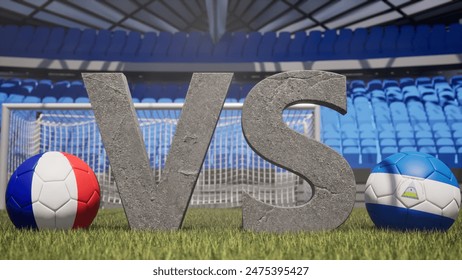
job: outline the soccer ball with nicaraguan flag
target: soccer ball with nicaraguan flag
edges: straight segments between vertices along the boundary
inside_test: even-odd
[[[380,228],[388,228],[402,230],[446,230],[450,228],[458,216],[461,200],[461,195],[458,183],[452,172],[443,162],[428,154],[417,152],[402,152],[390,156],[375,166],[370,175],[366,184],[365,196],[366,208],[374,224]]]
[[[60,152],[46,152],[34,156],[23,162],[12,175],[7,186],[5,201],[8,214],[14,225],[18,228],[55,229],[85,228],[89,227],[98,212],[100,201],[100,188],[96,177],[92,169],[81,159],[73,155]]]

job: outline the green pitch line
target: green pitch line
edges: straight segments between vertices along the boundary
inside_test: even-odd
[[[189,209],[183,230],[171,232],[129,231],[123,210],[101,210],[89,230],[52,231],[48,230],[42,231],[16,230],[10,222],[5,211],[0,211],[0,259],[462,259],[462,243],[460,239],[462,231],[461,217],[447,233],[432,232],[398,232],[376,229],[370,220],[365,209],[355,209],[347,222],[338,229],[330,232],[273,234],[248,232],[241,229],[241,209]]]

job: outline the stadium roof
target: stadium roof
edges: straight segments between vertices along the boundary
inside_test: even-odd
[[[364,0],[339,0],[335,1],[321,0],[158,0],[102,0],[96,1],[66,0],[2,0],[0,8],[0,24],[25,24],[118,30],[134,30],[142,32],[163,31],[175,32],[180,31],[204,31],[219,36],[222,32],[249,31],[283,31],[294,32],[302,30],[321,30],[343,28],[353,28],[390,24],[450,23],[459,22],[462,17],[462,1],[440,0],[423,0],[419,1],[399,0],[368,1]]]

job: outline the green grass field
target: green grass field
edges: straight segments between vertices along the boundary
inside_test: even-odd
[[[18,230],[13,227],[5,211],[0,211],[0,259],[462,259],[462,243],[459,238],[462,233],[462,223],[460,218],[448,232],[398,232],[375,229],[365,209],[355,209],[346,223],[339,228],[330,232],[276,234],[247,232],[241,229],[241,209],[189,209],[183,230],[171,232],[129,231],[123,210],[101,210],[89,230],[52,231],[48,230],[42,231]]]

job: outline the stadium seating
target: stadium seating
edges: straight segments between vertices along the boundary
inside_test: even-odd
[[[347,29],[305,32],[301,31],[291,34],[287,32],[267,32],[263,34],[257,32],[245,33],[241,32],[225,33],[215,45],[208,34],[197,32],[186,33],[182,32],[175,33],[163,32],[158,33],[148,32],[144,34],[135,31],[127,32],[120,30],[113,31],[90,29],[81,30],[76,28],[18,26],[12,25],[0,26],[0,37],[7,38],[0,47],[0,56],[31,57],[54,59],[71,59],[144,62],[160,61],[167,62],[218,62],[271,61],[302,61],[344,59],[356,59],[447,54],[458,54],[462,52],[462,24],[453,24],[449,26],[438,24],[432,26],[428,25],[415,25],[393,26]]]
[[[348,113],[343,116],[332,110],[325,107],[321,108],[322,141],[343,155],[354,168],[369,168],[382,159],[398,151],[421,151],[435,155],[451,167],[462,167],[462,104],[459,99],[462,86],[462,76],[456,75],[448,78],[442,76],[393,79],[349,80],[347,93]],[[82,103],[89,101],[82,81],[59,81],[10,78],[2,77],[0,81],[0,103],[65,103],[69,102]],[[184,82],[146,82],[130,84],[134,102],[184,102],[188,84]],[[226,102],[242,102],[255,83],[233,83],[229,90]],[[240,154],[241,149],[225,148],[230,160],[245,159],[241,164],[249,164],[253,159]],[[215,158],[209,165],[218,165],[223,158],[224,151],[217,148]],[[141,111],[139,117],[161,117],[161,115],[151,111]],[[230,111],[223,114],[234,114]],[[177,113],[170,117],[178,117]],[[80,50],[86,49],[81,45]]]

